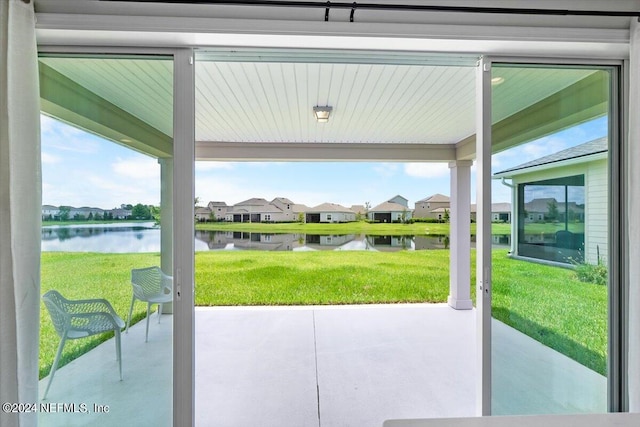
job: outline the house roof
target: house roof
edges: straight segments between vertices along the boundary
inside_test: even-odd
[[[366,212],[366,209],[364,205],[353,205],[349,208],[354,212],[362,214]]]
[[[341,205],[333,203],[323,203],[308,210],[308,212],[334,212],[355,213],[353,211]]]
[[[437,203],[450,202],[450,198],[448,196],[438,193],[435,194],[420,200],[415,203],[432,202]]]
[[[224,207],[228,207],[227,206],[226,202],[220,201],[210,201],[208,204],[208,206]]]
[[[277,197],[273,199],[271,203],[278,201],[282,203],[287,204],[294,205],[293,201],[290,200],[290,199],[283,197]]]
[[[370,212],[401,212],[408,211],[407,207],[397,203],[387,201],[380,204],[371,209]]]
[[[195,214],[207,214],[211,213],[211,210],[209,208],[205,207],[199,207],[195,209]]]
[[[269,204],[269,202],[263,198],[253,198],[240,202],[233,206],[253,205],[258,205],[260,206]]]
[[[293,204],[292,207],[292,211],[295,212],[307,212],[310,208],[307,206],[303,204]]]
[[[541,166],[546,166],[551,167],[560,162],[582,158],[586,161],[590,160],[593,155],[608,152],[608,139],[604,137],[589,142],[566,149],[516,166],[499,172],[495,173],[493,177],[506,176],[511,173],[518,172],[528,169]]]

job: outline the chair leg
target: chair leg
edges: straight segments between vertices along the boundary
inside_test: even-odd
[[[115,328],[116,348],[117,358],[119,365],[119,370],[120,378],[121,382],[123,379],[122,370],[122,366],[121,345],[121,334],[119,328],[117,328],[116,330]]]
[[[132,312],[135,300],[135,295],[133,295],[132,298],[130,309],[127,321],[127,325],[125,331],[127,333],[130,326],[131,316],[132,318]]]
[[[146,331],[145,342],[148,342],[148,337],[149,323],[149,319],[150,313],[151,303],[148,303],[147,308],[146,327]]]
[[[66,336],[61,338],[61,339],[51,370],[49,376],[49,380],[42,400],[46,399],[49,390],[53,380],[54,375],[55,375],[59,361],[61,357],[62,351],[66,341]]]

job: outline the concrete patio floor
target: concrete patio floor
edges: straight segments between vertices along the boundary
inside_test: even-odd
[[[233,307],[195,308],[196,331],[196,426],[380,426],[387,419],[475,416],[476,410],[476,367],[475,310],[456,311],[443,304],[287,307]],[[47,402],[100,404],[109,406],[109,414],[56,413],[39,415],[41,426],[108,426],[121,425],[162,426],[171,424],[171,315],[164,315],[159,326],[154,315],[151,321],[148,344],[144,342],[144,321],[134,325],[122,341],[124,382],[119,381],[113,339],[57,371]],[[606,410],[606,379],[499,322],[494,322],[494,408],[502,413],[534,413],[548,407],[554,412],[598,412]],[[44,378],[40,383],[41,396],[47,384]]]

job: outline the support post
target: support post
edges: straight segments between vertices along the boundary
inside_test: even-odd
[[[450,183],[451,187],[450,224],[450,292],[448,298],[448,305],[455,309],[462,310],[472,309],[473,305],[470,294],[470,222],[471,218],[470,205],[471,201],[470,190],[470,169],[473,161],[467,160],[449,162],[451,176]]]
[[[161,241],[161,270],[167,274],[172,275],[173,271],[173,158],[162,158],[158,160],[161,168],[161,190],[160,213]],[[163,303],[162,312],[166,314],[173,313],[173,303]]]
[[[476,295],[478,359],[477,408],[477,414],[481,416],[491,416],[492,384],[491,335],[491,303],[492,299],[491,268],[491,147],[492,138],[491,103],[491,62],[486,58],[482,58],[478,65],[476,85],[476,167],[476,182],[477,186],[476,195],[477,210],[476,227]]]

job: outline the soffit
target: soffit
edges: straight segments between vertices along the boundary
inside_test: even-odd
[[[196,140],[200,142],[247,144],[275,143],[328,144],[378,144],[386,147],[390,144],[424,144],[449,147],[475,133],[475,76],[474,57],[442,57],[416,54],[392,57],[383,53],[360,56],[356,53],[317,51],[286,55],[287,51],[242,52],[238,56],[236,50],[217,50],[196,63]],[[172,61],[145,58],[85,57],[42,57],[42,62],[135,117],[168,135],[172,135]],[[494,67],[494,75],[503,77],[503,83],[494,86],[493,121],[497,122],[555,93],[588,76],[593,70],[582,69]],[[317,123],[311,114],[314,105],[329,105],[334,108],[328,124]]]
[[[170,137],[173,133],[173,60],[146,58],[88,57],[75,56],[72,58],[66,57],[40,57],[40,62],[45,64],[102,98],[150,125]]]

